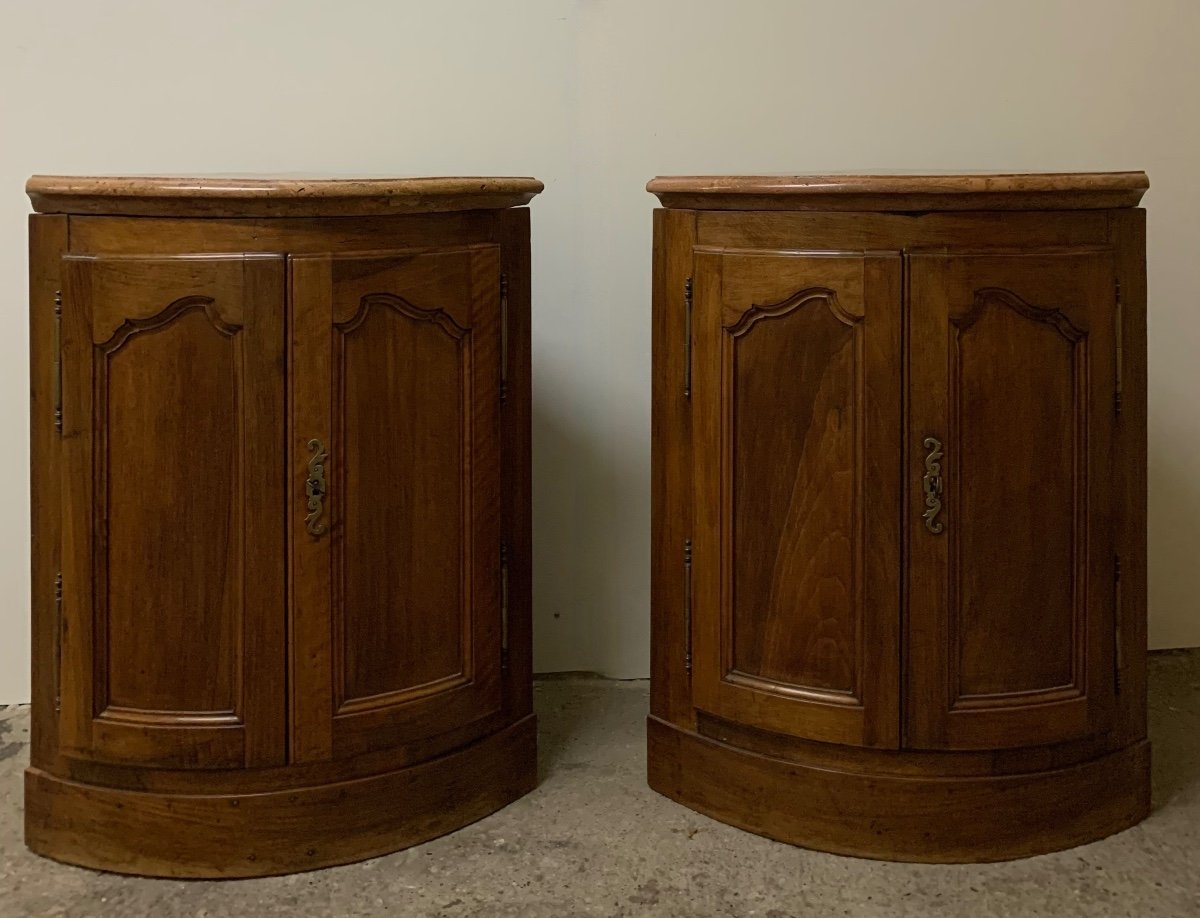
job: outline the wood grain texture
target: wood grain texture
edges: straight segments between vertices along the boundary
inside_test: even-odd
[[[960,248],[966,243],[989,248],[1043,248],[1078,245],[1108,245],[1110,211],[921,212],[917,213],[863,212],[859,213],[763,211],[759,212],[688,211],[695,216],[699,245],[707,247],[827,249],[854,251]]]
[[[76,176],[32,175],[25,188],[35,211],[47,213],[208,217],[350,216],[499,209],[526,204],[545,187],[536,179],[525,177],[320,177],[240,176],[185,177],[181,176]]]
[[[1115,383],[1114,286],[1111,251],[1088,250],[976,255],[918,253],[910,256],[910,317],[908,458],[909,480],[918,483],[926,470],[927,436],[944,443],[941,534],[929,532],[914,496],[909,511],[908,645],[909,649],[907,740],[917,748],[991,748],[1056,742],[1108,728],[1112,702],[1113,552],[1111,537],[1111,457]]]
[[[291,380],[304,391],[293,396],[294,489],[302,494],[313,436],[329,447],[326,535],[308,533],[303,504],[294,504],[292,532],[295,593],[312,599],[294,607],[295,632],[293,681],[297,694],[310,700],[292,725],[296,754],[309,733],[329,733],[302,758],[345,757],[444,731],[447,725],[481,721],[501,706],[500,655],[499,253],[494,245],[475,248],[292,259],[293,289],[304,285],[322,304],[312,310],[328,323],[295,344]],[[328,418],[304,415],[305,406],[328,405]],[[312,587],[296,582],[312,574]]]
[[[263,793],[183,795],[125,791],[81,784],[32,768],[26,776],[26,842],[35,852],[65,862],[118,873],[181,878],[259,877],[322,868],[369,858],[427,841],[480,819],[532,790],[536,783],[536,724],[532,715],[470,745],[418,765],[357,780]]]
[[[825,768],[867,775],[905,775],[922,777],[990,776],[1057,770],[1090,761],[1119,747],[1108,734],[1101,733],[1058,743],[1001,749],[938,750],[857,746],[819,742],[763,730],[699,712],[694,733],[740,749],[810,767]]]
[[[697,200],[655,214],[655,357],[664,365],[686,346],[679,315],[661,322],[660,306],[672,304],[665,267],[695,279],[697,316],[692,400],[678,399],[655,368],[653,460],[656,510],[671,508],[655,535],[653,583],[680,583],[678,561],[657,532],[684,524],[691,539],[696,670],[689,684],[671,667],[687,649],[679,618],[655,606],[649,763],[652,787],[712,816],[776,838],[829,850],[893,859],[967,861],[1022,856],[1092,840],[1138,821],[1148,808],[1145,676],[1145,214],[1133,208],[1098,209],[1100,185],[1063,188],[974,185],[973,207],[998,194],[990,210],[906,211],[916,187],[852,188],[788,190],[786,179],[774,189],[692,188]],[[846,610],[873,588],[879,599],[862,618],[878,636],[864,643],[857,671],[877,700],[873,734],[826,711],[856,678]],[[791,263],[813,254],[861,261],[858,299],[843,293],[848,277],[797,277]],[[942,443],[939,534],[924,528],[927,436]],[[862,402],[880,409],[868,422],[878,431],[852,463],[846,423]],[[970,183],[949,176],[943,188],[922,190],[951,209]],[[855,331],[885,327],[875,348],[855,350]],[[1137,178],[1102,193],[1141,196]],[[858,555],[852,546],[859,531],[876,551]],[[836,212],[861,203],[878,211]],[[886,532],[902,534],[889,551]]]
[[[502,212],[473,211],[414,215],[404,217],[372,216],[351,219],[308,217],[264,218],[209,218],[161,217],[153,219],[153,233],[148,232],[148,220],[138,217],[106,216],[71,216],[72,251],[91,254],[131,254],[224,253],[246,251],[286,252],[291,255],[314,254],[360,254],[372,252],[482,244],[494,241],[497,219]]]
[[[857,619],[862,615],[858,571],[863,533],[860,521],[849,518],[861,480],[857,467],[862,438],[861,315],[840,313],[842,298],[827,287],[805,287],[769,308],[753,306],[731,327],[726,325],[727,371],[732,389],[727,410],[732,506],[732,536],[739,541],[733,556],[732,670],[757,679],[857,697],[860,672]],[[796,368],[785,386],[774,371],[782,365]]]
[[[470,524],[464,499],[471,495],[462,474],[469,444],[470,369],[464,342],[469,330],[451,321],[437,322],[437,312],[407,307],[407,300],[379,293],[362,298],[359,312],[347,322],[336,323],[333,374],[338,434],[334,453],[331,491],[338,501],[340,530],[335,551],[337,632],[342,647],[334,652],[342,673],[335,683],[338,711],[376,696],[404,692],[462,676],[471,659],[463,638],[470,633],[471,617],[461,564]]]
[[[695,426],[698,492],[695,549],[696,707],[733,719],[808,738],[873,745],[897,745],[898,629],[898,527],[893,516],[900,489],[896,466],[876,459],[898,451],[899,393],[893,382],[899,362],[900,261],[898,255],[700,252],[696,260]],[[872,263],[871,288],[867,289],[867,263]]]
[[[1111,213],[1110,239],[1115,253],[1116,279],[1120,287],[1122,334],[1122,407],[1114,426],[1113,469],[1115,550],[1120,558],[1120,615],[1115,623],[1116,633],[1113,664],[1118,676],[1114,735],[1119,741],[1132,742],[1145,738],[1147,729],[1146,686],[1147,610],[1147,312],[1146,259],[1146,212],[1138,208]]]
[[[67,257],[63,312],[64,556],[63,735],[76,755],[143,764],[219,767],[273,763],[282,760],[282,544],[277,529],[264,524],[282,513],[279,470],[282,402],[282,259],[267,256],[161,259],[72,257]]]
[[[507,378],[501,412],[501,524],[506,553],[508,580],[507,637],[504,706],[509,717],[522,717],[532,712],[532,569],[533,565],[531,493],[532,489],[532,402],[530,210],[516,207],[496,214],[496,240],[500,243],[501,267],[507,286],[507,332],[503,343],[507,346]]]
[[[685,543],[694,538],[691,395],[685,394],[686,365],[690,360],[685,311],[685,285],[693,276],[692,249],[695,239],[695,214],[657,209],[654,214],[654,260],[652,330],[651,477],[651,661],[652,673],[650,707],[655,716],[686,727],[696,722],[691,695],[691,637],[686,578],[690,578],[691,566],[685,566]]]
[[[67,217],[30,215],[29,224],[30,437],[31,589],[31,650],[34,661],[32,685],[31,761],[35,767],[46,767],[57,758],[59,743],[60,642],[61,638],[60,606],[56,599],[61,563],[61,447],[55,417],[62,404],[56,396],[58,364],[55,311],[61,310],[61,258],[68,246]]]
[[[357,859],[425,840],[486,813],[532,787],[535,753],[531,690],[529,423],[529,211],[513,210],[340,218],[34,216],[31,223],[32,426],[35,450],[34,571],[50,571],[49,586],[34,595],[34,674],[38,749],[28,780],[27,832],[36,850],[73,862],[172,876],[223,875],[230,835],[224,808],[254,805],[267,857],[235,866],[231,875],[261,875]],[[96,545],[116,559],[96,583],[117,597],[117,637],[68,620],[61,725],[55,711],[54,580],[61,543],[57,495],[62,481],[69,556],[90,564],[83,533],[115,528],[123,537]],[[84,273],[66,328],[68,427],[61,438],[53,427],[53,306],[62,264]],[[329,532],[316,541],[304,531],[308,451],[301,430],[329,446]],[[508,277],[508,386],[500,403],[500,271]],[[501,668],[500,540],[508,541],[508,667]],[[77,469],[89,468],[92,441],[115,475],[59,473],[58,449],[65,446]],[[103,373],[92,374],[77,357],[95,352],[110,359]],[[515,761],[496,744],[520,722]],[[349,533],[348,551],[335,571],[329,545]],[[112,689],[121,702],[92,717],[93,701]],[[195,401],[203,403],[204,415],[189,427],[183,411]],[[43,831],[37,813],[55,807],[55,831]],[[186,812],[222,830],[196,833]],[[240,599],[232,587],[240,566],[246,586]],[[138,589],[150,557],[151,589]],[[159,612],[174,601],[188,617]],[[86,607],[72,595],[69,616]],[[308,853],[308,837],[328,839]]]
[[[1136,206],[1149,185],[1145,172],[1110,172],[1102,173],[1013,173],[916,174],[894,173],[830,175],[664,176],[650,180],[646,189],[657,196],[664,207],[703,210],[921,211],[954,210],[1064,210],[1099,209]]]
[[[1115,750],[1093,760],[1060,769],[995,776],[958,777],[863,774],[789,762],[724,745],[649,718],[649,785],[660,793],[710,817],[777,840],[834,853],[891,860],[933,863],[973,863],[1005,860],[1052,852],[1101,838],[1137,824],[1150,810],[1149,747],[1144,741]]]

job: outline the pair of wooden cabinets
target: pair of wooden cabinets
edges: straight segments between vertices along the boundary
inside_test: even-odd
[[[828,181],[665,179],[650,184],[669,209],[657,212],[655,354],[655,682],[650,754],[651,784],[709,814],[779,838],[850,853],[933,860],[987,859],[1062,847],[1136,822],[1149,806],[1144,734],[1144,249],[1140,173],[1104,179],[1043,177],[1041,188],[963,177],[957,190],[901,178]]]
[[[83,179],[32,179],[31,260],[34,732],[26,789],[27,839],[33,850],[86,866],[171,876],[252,876],[340,863],[423,841],[491,812],[533,787],[537,744],[531,707],[529,448],[529,201],[542,187],[532,179],[287,180]],[[1145,301],[1143,174],[1126,175],[660,179],[650,185],[667,207],[655,214],[653,425],[653,616],[649,783],[683,803],[750,830],[828,850],[923,861],[1013,857],[1086,841],[1136,822],[1149,807],[1144,673]]]
[[[173,875],[249,875],[338,863],[425,839],[477,818],[533,787],[536,755],[530,704],[528,466],[528,211],[518,208],[542,187],[534,180],[462,180],[450,188],[382,179],[364,189],[346,183],[210,182],[179,193],[152,182],[87,183],[79,195],[67,179],[35,178],[29,188],[41,213],[31,218],[33,275],[36,737],[28,787],[28,838],[35,850],[90,866]],[[201,825],[171,815],[188,806]]]

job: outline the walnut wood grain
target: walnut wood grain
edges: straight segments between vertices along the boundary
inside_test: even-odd
[[[29,217],[30,453],[31,573],[31,642],[34,661],[32,686],[31,761],[34,766],[48,767],[58,755],[61,660],[61,478],[60,398],[56,396],[59,362],[55,353],[59,336],[55,330],[57,313],[61,313],[62,256],[68,249],[68,219],[62,216],[33,215]]]
[[[223,217],[179,190],[176,216],[35,215],[31,220],[31,422],[33,448],[35,757],[27,777],[27,839],[41,853],[98,868],[173,876],[262,875],[354,860],[422,841],[477,818],[531,788],[535,773],[535,725],[531,713],[529,438],[529,215],[524,208],[493,210],[480,194],[459,211],[317,217],[330,202],[300,202],[296,216]],[[305,531],[307,439],[316,432],[330,451],[327,530],[318,541]],[[64,431],[55,430],[53,317],[58,289],[64,304]],[[508,276],[508,380],[503,408],[500,397],[500,272]],[[508,543],[508,667],[501,666],[500,540]],[[61,667],[56,649],[55,579],[64,570],[64,635]],[[243,807],[254,809],[256,830],[226,822]]]
[[[935,538],[925,527],[918,496],[910,500],[908,606],[908,743],[917,748],[993,748],[1055,742],[1106,730],[1110,725],[1113,685],[1112,433],[1115,389],[1115,282],[1110,249],[979,255],[917,253],[910,256],[908,480],[919,481],[925,466],[924,438],[935,435],[944,444],[942,534]]]
[[[185,795],[116,789],[80,783],[33,768],[26,775],[26,841],[35,852],[69,863],[126,874],[187,878],[259,877],[316,869],[365,859],[424,842],[480,819],[532,790],[536,783],[536,720],[530,715],[474,743],[413,766],[358,779],[256,793],[212,793]]]
[[[283,759],[283,548],[279,528],[269,522],[283,514],[279,443],[282,435],[283,260],[272,256],[214,256],[199,258],[104,258],[69,256],[64,260],[63,349],[63,741],[77,756],[136,764],[221,768],[275,764]]]
[[[500,537],[499,252],[492,246],[330,257],[293,257],[290,266],[295,307],[314,317],[293,346],[292,489],[301,494],[307,474],[308,443],[314,436],[329,446],[327,534],[315,537],[307,531],[302,504],[294,503],[292,528],[293,610],[293,689],[300,705],[293,720],[293,749],[298,761],[349,757],[444,731],[444,725],[484,721],[501,706]]]
[[[501,406],[501,524],[508,574],[507,644],[505,658],[503,705],[506,718],[522,717],[532,712],[532,593],[533,567],[531,490],[532,484],[532,330],[531,289],[530,210],[520,207],[496,213],[496,240],[500,244],[501,268],[506,285],[507,347],[505,396]]]
[[[891,523],[899,492],[898,468],[880,459],[899,450],[900,392],[892,384],[900,359],[899,301],[901,264],[896,254],[723,251],[695,254],[695,384],[692,402],[696,446],[695,475],[702,496],[697,505],[694,545],[696,664],[694,687],[696,708],[809,739],[874,745],[897,745],[898,628],[898,529]]]
[[[1145,172],[1063,173],[1011,173],[912,174],[883,172],[876,174],[759,175],[735,176],[660,176],[648,182],[647,190],[657,196],[664,207],[703,210],[919,211],[958,210],[1062,210],[1099,209],[1136,206],[1149,185]]]
[[[140,176],[84,176],[32,175],[25,189],[36,212],[105,215],[238,217],[345,216],[503,209],[526,204],[545,187],[536,179],[525,177],[404,177]]]
[[[690,393],[685,393],[686,364],[693,358],[686,335],[685,287],[693,273],[692,255],[697,220],[693,212],[656,210],[654,216],[654,261],[652,301],[651,504],[651,660],[652,674],[650,706],[653,715],[688,728],[695,724],[695,711],[691,701],[692,645],[688,582],[693,568],[685,563],[685,544],[693,539],[696,501],[693,496],[693,431]]]
[[[1145,213],[1133,207],[1147,184],[1142,173],[1083,176],[700,177],[651,182],[668,208],[655,211],[653,637],[649,772],[653,788],[723,821],[796,844],[886,859],[964,861],[1018,857],[1089,841],[1138,822],[1148,808],[1145,673]],[[937,439],[942,486],[936,532],[924,525],[927,438]],[[679,394],[688,333],[676,284],[694,279],[692,397]],[[685,604],[676,540],[691,540],[692,615]],[[689,632],[695,640],[695,671],[682,671]],[[846,434],[862,417],[866,436]],[[798,271],[806,258],[826,270]]]
[[[1147,594],[1147,341],[1146,212],[1138,209],[1111,214],[1109,238],[1114,250],[1116,273],[1120,284],[1123,392],[1121,412],[1114,425],[1113,489],[1116,501],[1114,520],[1115,549],[1121,560],[1120,580],[1121,608],[1117,622],[1113,666],[1116,671],[1118,694],[1113,736],[1129,742],[1146,735],[1147,723],[1146,692]]]
[[[1005,860],[1052,852],[1102,838],[1139,823],[1150,811],[1149,746],[1144,740],[1070,766],[1005,774],[948,776],[930,773],[893,775],[842,770],[835,766],[791,762],[729,746],[650,718],[648,722],[649,756],[648,782],[653,789],[710,817],[777,840],[841,854],[880,859],[932,863],[975,863]]]

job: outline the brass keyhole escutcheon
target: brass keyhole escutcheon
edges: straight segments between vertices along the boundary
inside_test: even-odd
[[[944,524],[936,519],[942,508],[943,485],[940,461],[944,455],[942,442],[935,437],[929,436],[924,439],[923,445],[928,452],[925,458],[925,472],[922,482],[926,510],[922,514],[926,528],[933,534],[938,534],[944,531]]]
[[[309,439],[307,446],[313,454],[308,463],[308,476],[305,490],[307,513],[305,520],[307,533],[315,537],[322,535],[328,529],[321,519],[324,510],[323,499],[326,493],[325,466],[328,457],[324,446],[319,439]]]

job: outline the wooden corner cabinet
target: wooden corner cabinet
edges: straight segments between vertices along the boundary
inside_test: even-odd
[[[32,850],[66,862],[120,872],[175,877],[255,877],[347,862],[413,845],[472,822],[531,790],[536,780],[536,730],[531,708],[530,609],[529,220],[526,205],[543,185],[528,178],[365,179],[36,177],[30,180],[30,276],[34,703],[31,765],[26,774],[26,840]]]
[[[654,221],[652,702],[648,728],[650,786],[699,812],[763,835],[822,850],[884,859],[941,862],[1000,860],[1070,847],[1132,826],[1150,809],[1145,682],[1146,326],[1144,172],[1092,174],[658,177],[647,188],[662,200]]]

